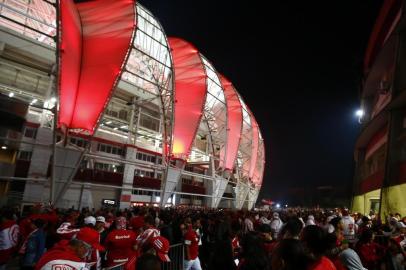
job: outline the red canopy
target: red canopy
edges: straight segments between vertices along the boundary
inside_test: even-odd
[[[61,23],[61,33],[59,45],[60,79],[60,104],[58,126],[70,129],[85,129],[89,134],[93,134],[97,122],[109,100],[127,58],[128,52],[131,46],[133,34],[135,27],[135,0],[106,0],[90,1],[76,4],[71,0],[62,0],[60,5]]]
[[[234,87],[230,81],[226,78],[220,74],[220,80],[223,87],[226,102],[227,110],[227,127],[226,146],[225,151],[220,152],[220,167],[221,167],[227,170],[233,170],[233,169],[237,155],[239,145],[241,136],[243,120],[242,111],[242,107],[237,93]]]
[[[198,128],[203,112],[207,90],[205,69],[202,60],[198,51],[193,45],[181,39],[172,37],[168,39],[172,53],[174,70],[175,87],[174,92],[174,100],[173,141],[171,149],[171,153],[176,158],[186,160],[188,156]]]

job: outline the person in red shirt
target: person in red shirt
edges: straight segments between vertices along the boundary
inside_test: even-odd
[[[75,227],[79,213],[77,212],[71,212],[65,217],[65,221],[60,225],[56,232],[60,239],[70,240],[71,239],[81,230]]]
[[[378,268],[383,257],[385,252],[385,248],[378,244],[373,241],[374,237],[372,230],[365,230],[362,234],[356,246],[356,251],[361,259],[363,265],[368,269],[373,269]]]
[[[306,248],[308,249],[310,257],[312,261],[310,265],[309,270],[336,270],[336,268],[331,260],[324,256],[327,250],[326,240],[327,240],[326,236],[326,232],[320,227],[315,225],[309,225],[304,228],[302,232],[302,240]]]
[[[184,269],[187,270],[200,270],[202,269],[198,255],[199,247],[198,245],[200,240],[198,235],[194,229],[190,218],[185,219],[185,223],[187,230],[184,236],[185,250],[185,254]]]
[[[63,240],[59,242],[51,249],[43,255],[35,266],[35,270],[43,270],[66,269],[76,270],[89,269],[90,265],[85,262],[86,256],[90,253],[92,248],[90,244],[78,239],[72,239],[71,241]]]
[[[116,229],[112,230],[107,236],[105,241],[105,245],[107,252],[107,266],[110,267],[114,266],[131,261],[135,255],[136,236],[134,232],[126,229],[126,221],[125,217],[118,217],[116,220]]]
[[[144,245],[148,243],[151,238],[155,237],[160,235],[160,231],[154,226],[155,222],[154,218],[151,216],[147,215],[144,219],[144,226],[143,228],[144,230],[141,234],[137,236],[136,241],[137,241],[136,245],[136,249],[138,250],[142,250]]]
[[[160,236],[155,236],[157,237],[152,237],[149,242],[143,253],[143,254],[148,253],[155,255],[163,262],[169,262],[171,261],[168,255],[168,254],[170,247],[169,241],[164,237]]]

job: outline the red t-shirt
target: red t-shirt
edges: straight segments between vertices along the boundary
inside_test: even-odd
[[[78,257],[74,251],[68,244],[68,240],[63,240],[58,242],[55,246],[43,255],[35,266],[35,270],[41,270],[64,269],[68,269],[77,270],[81,269],[87,265],[82,259]]]
[[[321,259],[310,267],[309,270],[336,270],[336,268],[332,262],[331,260],[324,256],[320,258]]]
[[[107,266],[113,266],[121,263],[126,262],[136,253],[133,248],[136,242],[136,236],[134,232],[130,230],[120,229],[116,229],[111,231],[106,238],[105,242],[105,246],[107,251]]]
[[[194,260],[195,259],[198,257],[198,248],[199,238],[197,234],[193,229],[189,229],[186,233],[184,237],[185,239],[185,241],[184,241],[187,246],[187,247],[189,250],[190,260]]]
[[[361,244],[358,248],[357,253],[359,254],[362,264],[368,269],[370,269],[375,268],[384,253],[384,247],[381,246],[376,243],[372,242],[372,243]]]

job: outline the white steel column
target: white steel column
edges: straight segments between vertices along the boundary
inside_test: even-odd
[[[120,209],[130,208],[131,204],[132,191],[134,178],[135,165],[129,164],[127,162],[124,166],[123,182],[122,187],[120,199]],[[133,147],[127,147],[126,150],[126,159],[129,160],[136,160],[136,158],[137,150]]]
[[[251,188],[249,189],[248,198],[248,210],[252,210],[252,209],[255,205],[255,203],[258,197],[259,192],[259,188]]]
[[[243,206],[246,199],[248,195],[249,189],[248,185],[242,182],[242,180],[239,180],[237,183],[235,190],[236,195],[235,202],[235,208],[239,210],[242,209]]]

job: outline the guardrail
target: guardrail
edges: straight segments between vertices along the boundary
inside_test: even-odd
[[[165,263],[162,264],[162,270],[181,270],[183,269],[184,255],[184,245],[181,243],[177,244],[175,244],[170,246],[169,254],[168,255],[171,260],[171,262]]]

